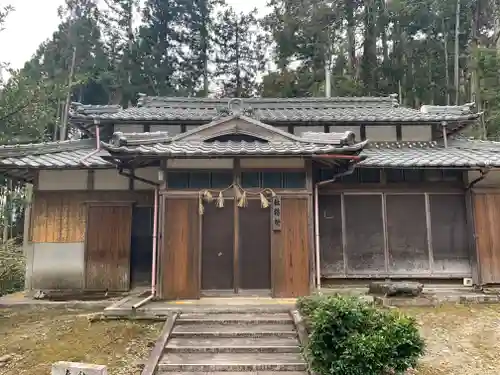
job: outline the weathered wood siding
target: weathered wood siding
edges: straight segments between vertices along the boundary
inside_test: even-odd
[[[281,298],[303,296],[309,294],[309,257],[310,251],[308,217],[308,205],[307,198],[300,198],[282,197],[282,226],[280,231],[274,231],[271,235],[272,261],[272,273],[273,295]]]
[[[481,284],[495,284],[500,283],[500,232],[499,228],[500,218],[500,192],[487,192],[483,193],[474,193],[474,208],[475,230],[476,245],[477,249],[480,279]]]
[[[30,234],[30,240],[35,243],[68,243],[81,242],[85,241],[85,234],[87,219],[87,211],[88,203],[95,202],[131,202],[141,205],[152,205],[153,199],[153,193],[146,191],[92,191],[84,192],[62,191],[57,192],[35,191],[34,194],[32,213],[32,222]]]
[[[131,242],[132,208],[131,204],[118,205],[91,205],[88,209],[88,220],[86,236],[86,290],[94,290],[127,291],[130,286],[130,258]]]
[[[160,263],[162,278],[162,283],[160,293],[161,299],[183,299],[198,298],[200,294],[200,281],[199,277],[200,273],[200,224],[198,208],[198,200],[191,198],[182,199],[176,198],[164,198],[164,211],[162,220],[163,232],[163,238],[161,250],[161,258]]]
[[[390,192],[381,192],[363,193],[359,191],[320,195],[319,205],[321,276],[327,278],[411,277],[470,277],[472,272],[470,258],[468,226],[464,195],[460,193]]]

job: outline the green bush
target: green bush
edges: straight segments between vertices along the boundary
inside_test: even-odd
[[[20,246],[14,239],[0,245],[0,296],[24,289],[25,267],[25,261],[21,244]]]
[[[393,310],[380,310],[355,297],[330,296],[326,297],[312,296],[314,297],[299,299],[298,308],[308,322],[310,334],[309,341],[305,349],[305,353],[311,364],[313,370],[320,375],[371,375],[402,374],[407,370],[416,366],[417,360],[424,352],[424,342],[420,335],[415,320]]]

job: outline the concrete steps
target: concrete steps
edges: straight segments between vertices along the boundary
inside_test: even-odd
[[[238,313],[202,314],[181,314],[176,321],[157,368],[157,374],[174,374],[193,375],[202,373],[226,375],[244,375],[258,372],[262,375],[270,375],[276,372],[283,372],[287,375],[307,375],[307,366],[301,354],[297,334],[291,316],[286,313]]]

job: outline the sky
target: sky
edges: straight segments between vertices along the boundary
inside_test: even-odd
[[[59,21],[57,13],[57,8],[63,4],[65,0],[0,0],[0,7],[9,4],[14,5],[15,11],[9,16],[5,25],[5,30],[0,32],[0,61],[8,63],[11,68],[18,69],[22,68],[25,62],[31,58],[40,44],[50,37],[57,28]],[[233,6],[236,10],[246,12],[254,8],[259,8],[259,13],[265,12],[267,0],[225,0],[229,5]]]

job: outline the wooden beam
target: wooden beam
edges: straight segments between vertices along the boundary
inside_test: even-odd
[[[427,240],[428,249],[429,263],[429,269],[431,270],[431,274],[432,274],[434,270],[434,266],[433,247],[432,232],[431,228],[432,228],[430,205],[430,198],[429,193],[425,193],[424,195],[425,199],[425,210],[426,218]]]
[[[145,367],[141,373],[141,375],[154,375],[159,362],[162,356],[165,351],[165,347],[173,329],[176,320],[178,316],[177,312],[172,314],[172,315],[168,317],[165,323],[161,332],[160,336],[156,342],[154,347],[146,363]]]
[[[239,256],[240,252],[239,235],[239,226],[240,228],[238,201],[235,196],[235,199],[233,200],[234,218],[234,232],[233,255],[233,284],[234,292],[238,293],[240,286],[240,279]],[[233,165],[233,183],[238,186],[242,185],[241,184],[241,176],[240,159],[235,157]]]

